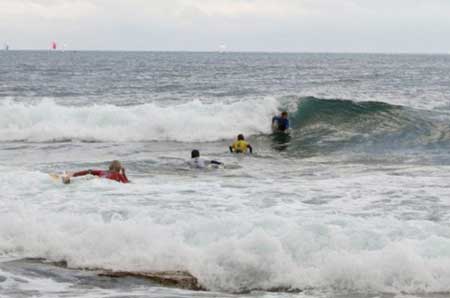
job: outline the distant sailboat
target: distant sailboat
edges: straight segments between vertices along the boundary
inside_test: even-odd
[[[57,48],[57,45],[55,41],[53,41],[52,44],[51,48],[54,50],[58,49]]]
[[[219,46],[219,50],[217,50],[221,53],[223,53],[227,51],[227,47],[226,44],[222,44]]]
[[[5,44],[5,51],[8,51],[9,49],[9,45],[7,44]]]

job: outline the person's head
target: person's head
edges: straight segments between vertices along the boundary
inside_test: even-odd
[[[194,150],[191,151],[191,158],[195,158],[200,157],[200,153],[199,150],[194,149]]]
[[[288,118],[288,112],[287,111],[283,111],[281,114],[281,117],[285,119]]]
[[[122,168],[122,166],[120,162],[121,161],[115,160],[113,161],[112,161],[109,167],[109,171],[114,172],[120,172]]]
[[[237,137],[237,140],[241,141],[239,140],[245,140],[244,135],[243,134],[239,134]]]
[[[62,182],[65,184],[70,184],[71,180],[70,182],[70,177],[68,176],[62,176]]]

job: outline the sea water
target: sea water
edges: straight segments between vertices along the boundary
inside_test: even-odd
[[[449,297],[450,291],[450,55],[296,54],[236,53],[55,52],[9,51],[0,53],[0,297],[306,297]],[[125,271],[181,270],[191,272],[209,292],[199,292],[163,287],[149,281],[131,278],[115,279],[100,277],[93,271],[80,268]],[[126,184],[90,177],[80,177],[68,185],[52,180],[48,174],[90,169],[105,169],[114,158],[122,162],[132,183]],[[198,149],[204,158],[222,161],[226,166],[218,169],[190,169],[186,164],[192,149]],[[289,111],[292,132],[288,135],[271,135],[271,117],[283,110]],[[254,148],[254,155],[233,155],[228,152],[228,147],[238,133],[243,133]],[[32,260],[66,261],[68,269]],[[265,292],[274,288],[303,290],[299,293]]]

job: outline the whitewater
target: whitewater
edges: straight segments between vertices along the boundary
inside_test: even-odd
[[[334,297],[412,297],[438,298],[450,296],[450,83],[450,55],[284,54],[244,53],[85,52],[7,51],[0,55],[0,297],[298,297],[311,298]],[[97,275],[105,270],[141,272],[178,270],[192,274],[207,292],[165,286],[142,278],[115,278]],[[51,179],[48,174],[89,169],[106,169],[114,158],[122,162],[132,183],[124,184],[88,176],[75,179],[68,186]],[[201,170],[189,168],[186,163],[192,149],[198,149],[205,158],[219,160],[225,164],[223,168]],[[271,117],[286,109],[292,126],[290,135],[271,135]],[[242,132],[254,148],[254,155],[236,156],[228,152],[228,145]]]

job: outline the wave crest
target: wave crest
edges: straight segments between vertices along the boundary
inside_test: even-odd
[[[273,98],[263,100],[249,100],[230,103],[206,103],[196,100],[181,104],[166,106],[150,103],[134,106],[121,107],[112,105],[96,105],[80,107],[59,105],[52,100],[44,100],[34,104],[27,104],[7,101],[0,104],[0,141],[24,141],[39,142],[68,140],[124,142],[129,141],[179,141],[184,142],[207,141],[214,141],[227,138],[232,138],[239,133],[251,134],[269,133],[270,125],[267,120],[276,112],[279,102]]]

